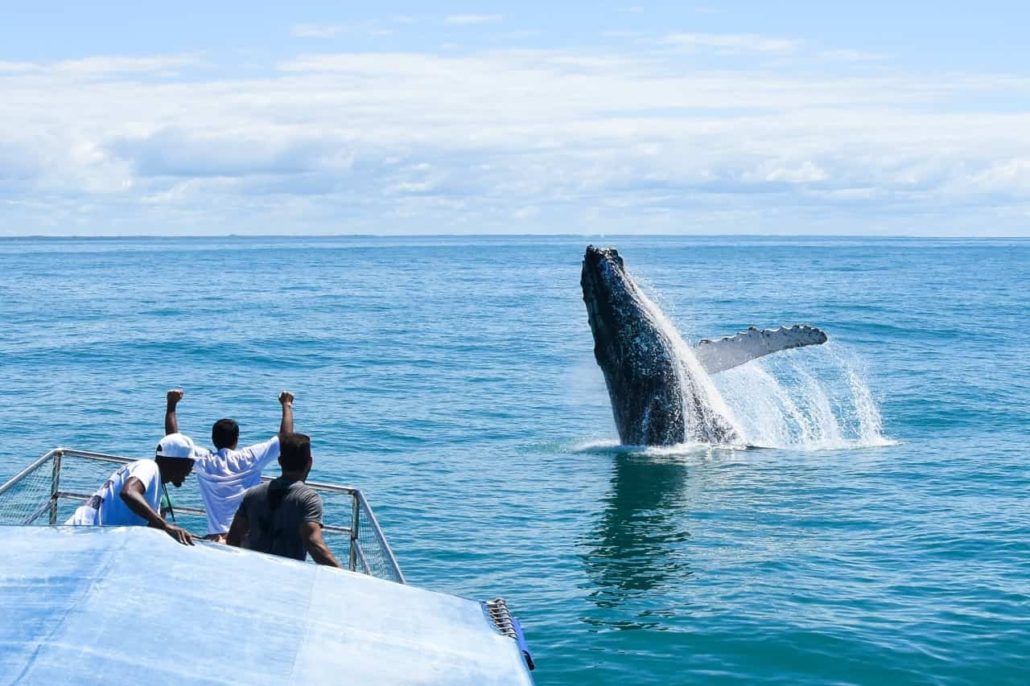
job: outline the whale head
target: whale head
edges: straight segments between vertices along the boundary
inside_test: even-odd
[[[603,372],[611,401],[615,422],[623,445],[670,445],[685,440],[685,425],[680,384],[671,343],[658,325],[652,313],[653,308],[626,271],[623,260],[616,249],[588,246],[583,261],[581,284],[593,338],[595,359]]]

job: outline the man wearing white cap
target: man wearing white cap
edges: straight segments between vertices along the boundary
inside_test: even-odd
[[[219,419],[211,429],[215,452],[196,446],[192,456],[196,461],[196,474],[208,522],[208,539],[224,542],[234,515],[246,490],[261,483],[261,474],[264,467],[277,459],[280,453],[280,435],[293,433],[293,394],[283,390],[278,397],[281,408],[281,420],[278,434],[265,441],[238,449],[239,427],[233,419]],[[168,390],[165,418],[165,430],[167,434],[178,433],[177,405],[185,395],[182,389]]]
[[[149,526],[164,531],[180,543],[194,545],[190,532],[164,520],[160,513],[160,491],[163,484],[170,482],[178,488],[193,468],[194,443],[189,437],[177,432],[165,436],[156,447],[154,460],[143,459],[122,466],[85,502],[84,502],[64,524],[91,526]]]

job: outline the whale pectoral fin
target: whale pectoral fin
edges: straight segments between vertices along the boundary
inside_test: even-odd
[[[752,327],[745,331],[732,336],[716,340],[702,340],[693,349],[698,360],[708,373],[717,373],[743,364],[757,358],[783,350],[825,343],[828,336],[820,329],[805,325],[795,325],[791,327],[761,330]]]

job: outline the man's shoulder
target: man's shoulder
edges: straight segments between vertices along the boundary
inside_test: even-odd
[[[296,482],[291,489],[291,496],[305,503],[313,501],[317,501],[321,503],[321,496],[316,490],[304,482]]]
[[[260,442],[248,446],[242,449],[244,451],[263,452],[278,446],[279,444],[279,435],[275,433],[272,437]]]
[[[232,449],[224,448],[218,451],[217,455],[225,461],[238,460],[260,459],[263,457],[278,457],[279,437],[276,435],[264,441],[246,446],[242,448]]]
[[[127,477],[131,476],[141,480],[148,480],[153,478],[159,474],[159,469],[155,460],[151,459],[142,459],[126,464]]]
[[[320,501],[321,497],[316,490],[303,481],[298,481],[284,482],[279,478],[265,485],[273,484],[278,488],[286,490],[286,497],[302,501],[306,501],[313,498]]]
[[[299,494],[311,494],[318,495],[316,490],[304,481],[292,481],[289,486],[292,492]]]
[[[241,502],[241,506],[250,506],[255,503],[261,502],[266,500],[269,487],[269,482],[262,482],[255,486],[249,488],[244,491]]]
[[[249,488],[245,492],[245,496],[260,496],[266,493],[269,489],[271,482],[264,481],[254,486]]]
[[[207,469],[209,465],[217,462],[217,454],[206,448],[199,446],[194,446],[191,457],[195,462],[195,468]]]
[[[207,448],[197,445],[195,445],[192,452],[192,458],[196,460],[201,460],[210,458],[216,455],[215,452]]]

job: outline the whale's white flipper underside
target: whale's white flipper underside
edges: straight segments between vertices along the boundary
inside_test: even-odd
[[[753,327],[736,335],[715,340],[702,339],[693,349],[698,360],[709,374],[720,372],[743,364],[757,358],[783,350],[811,345],[821,344],[827,341],[827,335],[820,329],[806,325],[761,330]]]

